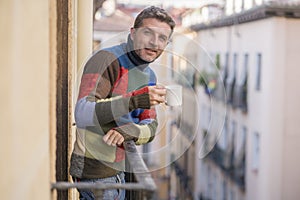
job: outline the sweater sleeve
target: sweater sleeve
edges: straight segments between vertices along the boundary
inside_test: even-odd
[[[95,106],[95,111],[97,119],[100,125],[106,124],[119,118],[138,108],[147,109],[151,108],[150,107],[150,102],[148,90],[148,86],[143,88],[129,93],[124,95],[113,97],[111,98],[98,100]]]
[[[122,95],[111,97],[112,89],[119,76],[120,71],[118,60],[112,53],[104,51],[100,51],[92,57],[91,57],[85,66],[82,77],[80,87],[78,98],[75,109],[75,117],[76,123],[79,128],[84,128],[90,126],[103,125],[111,122],[137,108],[148,109],[150,108],[150,101],[147,87]]]
[[[150,142],[154,139],[157,126],[158,125],[156,120],[152,120],[150,123],[146,124],[141,124],[129,123],[125,125],[114,128],[114,130],[115,130],[122,134],[125,140],[126,141],[130,140],[134,140],[137,145],[145,144]]]

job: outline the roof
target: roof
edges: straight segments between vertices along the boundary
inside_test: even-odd
[[[264,4],[260,6],[254,7],[251,9],[243,11],[240,13],[228,16],[223,17],[219,19],[216,19],[210,22],[197,24],[190,27],[192,30],[196,31],[213,28],[228,26],[244,23],[258,20],[270,17],[276,16],[280,17],[293,18],[300,18],[300,5],[295,5],[283,4],[274,3],[270,4]]]

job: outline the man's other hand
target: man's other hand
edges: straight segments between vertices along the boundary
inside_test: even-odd
[[[108,131],[104,137],[103,136],[103,141],[107,144],[111,146],[121,145],[124,141],[124,137],[117,131],[112,129],[113,130]]]

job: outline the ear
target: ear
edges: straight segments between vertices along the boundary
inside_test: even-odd
[[[133,36],[134,36],[136,30],[134,30],[136,29],[132,27],[130,30],[130,34],[131,40],[133,40]]]

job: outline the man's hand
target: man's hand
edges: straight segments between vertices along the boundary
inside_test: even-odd
[[[124,141],[124,137],[117,131],[112,129],[113,130],[108,131],[104,137],[103,136],[103,141],[107,144],[111,146],[121,145]]]
[[[151,106],[160,104],[161,103],[165,103],[165,101],[166,89],[162,86],[157,85],[153,86],[149,86],[148,88],[149,90],[150,102]]]

